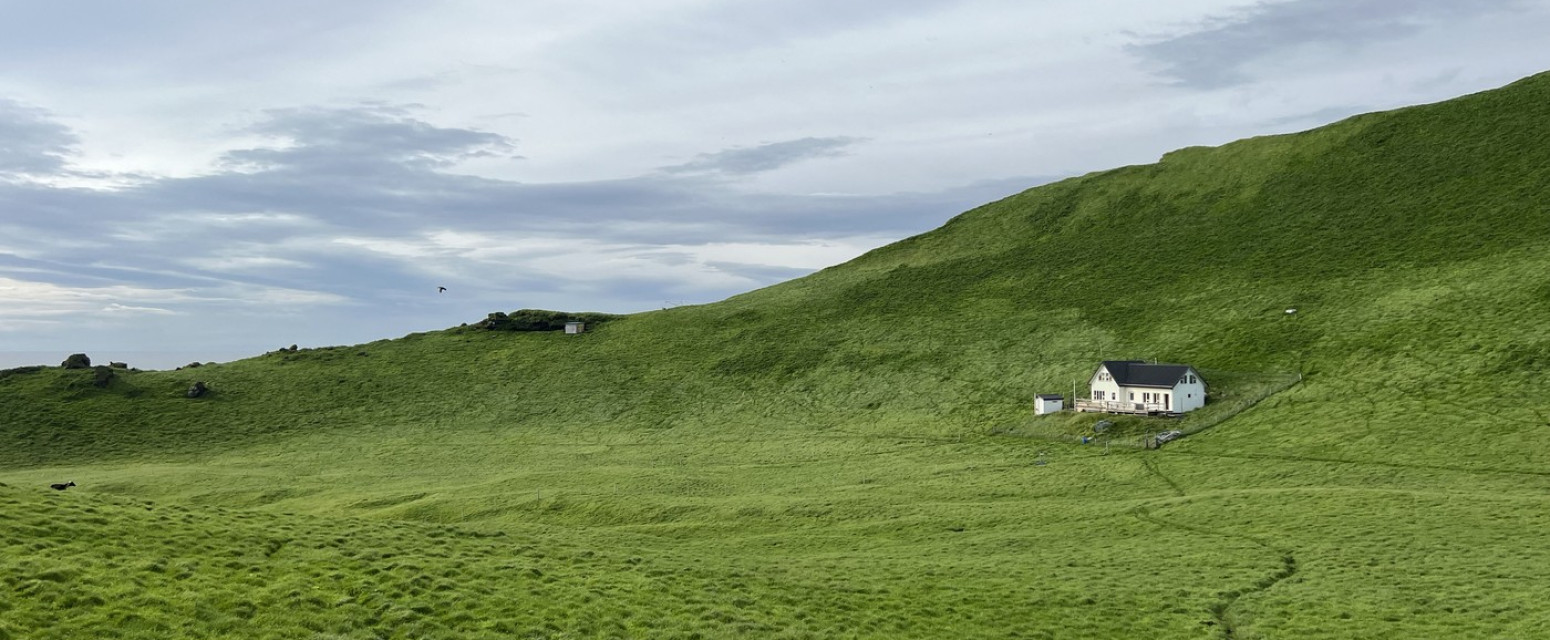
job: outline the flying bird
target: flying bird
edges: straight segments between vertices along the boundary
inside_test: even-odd
[[[446,292],[447,288],[443,286],[439,286],[438,289],[438,293]]]

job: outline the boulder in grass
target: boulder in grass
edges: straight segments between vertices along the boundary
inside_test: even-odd
[[[187,398],[199,398],[207,394],[209,389],[203,381],[197,381],[194,385],[189,388],[186,394]]]
[[[84,369],[91,368],[91,360],[85,353],[77,353],[69,356],[62,362],[61,366],[66,369]]]
[[[108,366],[97,366],[92,368],[94,373],[93,380],[93,385],[98,388],[106,388],[115,376],[115,372],[113,368]]]
[[[119,362],[110,362],[110,367],[117,369],[128,369],[129,367],[127,363]]]

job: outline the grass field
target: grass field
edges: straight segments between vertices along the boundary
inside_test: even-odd
[[[615,318],[583,336],[457,328],[360,345],[285,352],[180,371],[119,373],[105,389],[92,386],[92,371],[51,368],[0,375],[0,638],[446,638],[509,637],[1532,638],[1550,628],[1550,360],[1550,150],[1534,135],[1550,122],[1550,76],[1538,76],[1494,92],[1346,121],[1315,131],[1175,152],[1156,165],[1116,169],[1032,190],[958,216],[942,228],[801,279],[720,302]],[[1105,358],[1187,361],[1209,374],[1213,405],[1183,420],[1117,419],[1115,442],[1174,427],[1193,434],[1159,450],[1068,444],[1101,416],[1029,416],[1034,393],[1067,392]],[[196,379],[213,389],[204,399],[182,396]],[[68,479],[81,485],[61,494],[45,486]]]

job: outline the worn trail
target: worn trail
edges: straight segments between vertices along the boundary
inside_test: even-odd
[[[1217,625],[1228,640],[1239,638],[1237,626],[1233,618],[1232,608],[1243,596],[1264,591],[1295,575],[1298,570],[1297,559],[1291,551],[1277,548],[1268,541],[1253,536],[1174,522],[1153,515],[1150,506],[1140,505],[1131,511],[1137,518],[1163,528],[1177,529],[1208,536],[1224,537],[1247,541],[1252,544],[1281,554],[1282,567],[1274,573],[1259,580],[1249,587],[1226,592],[1222,600],[1211,606],[1211,611]],[[1187,492],[1178,483],[1161,471],[1151,455],[1143,459],[1144,467],[1168,486],[1177,497],[1187,497]]]

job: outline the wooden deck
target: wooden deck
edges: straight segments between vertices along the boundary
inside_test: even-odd
[[[1079,412],[1095,412],[1140,415],[1179,415],[1174,411],[1167,409],[1160,403],[1147,403],[1128,401],[1104,401],[1075,399],[1074,404],[1074,409]]]

